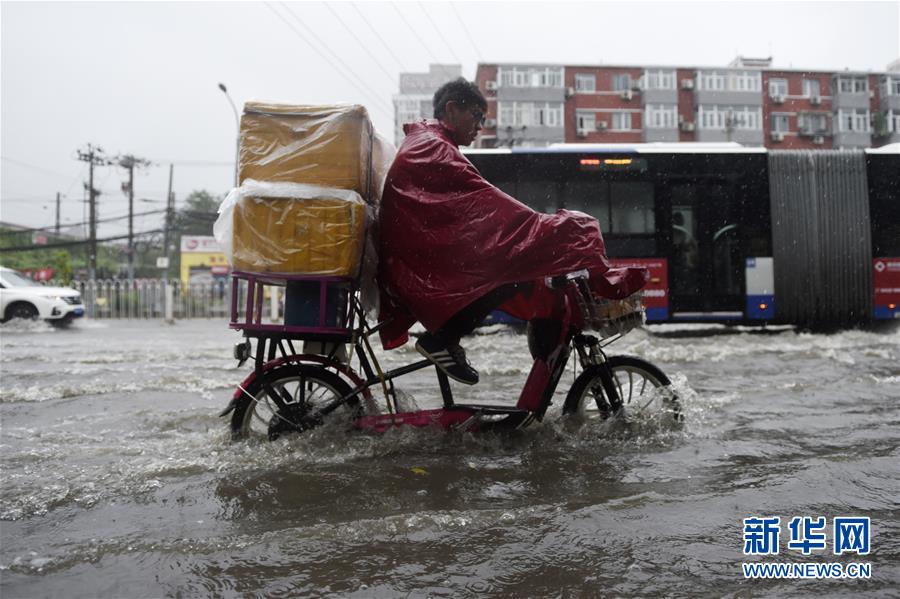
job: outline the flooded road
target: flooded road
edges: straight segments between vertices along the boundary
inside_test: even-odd
[[[900,334],[852,331],[831,335],[801,334],[790,330],[762,333],[712,327],[697,337],[664,327],[633,332],[609,349],[650,359],[670,375],[683,402],[686,421],[681,428],[591,425],[575,429],[558,424],[559,400],[542,426],[509,438],[405,430],[373,437],[326,427],[271,443],[259,439],[232,443],[218,414],[251,367],[235,368],[230,347],[241,338],[222,322],[194,320],[170,326],[156,321],[85,321],[68,330],[8,324],[1,327],[0,462],[0,593],[3,597],[308,596],[396,597],[557,596],[897,596],[900,572]],[[458,401],[513,403],[531,365],[524,337],[496,328],[464,342],[484,382],[457,395]],[[833,556],[830,531],[827,550],[807,556],[788,548],[788,520],[797,515],[834,517],[863,516],[871,518],[871,553]],[[870,562],[869,580],[747,580],[741,562]],[[743,518],[781,516],[780,554],[763,559],[743,555]],[[438,406],[440,397],[432,375],[418,373],[397,383],[421,407]],[[389,367],[417,359],[411,346],[382,356]]]

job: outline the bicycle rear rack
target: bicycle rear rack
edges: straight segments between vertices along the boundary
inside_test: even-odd
[[[326,277],[280,273],[267,273],[236,271],[232,273],[231,317],[229,327],[244,332],[247,337],[277,337],[300,340],[347,341],[352,339],[355,317],[351,302],[356,290],[356,280],[348,277]],[[266,294],[284,292],[284,323],[263,322]],[[246,296],[242,302],[241,296],[245,291]]]

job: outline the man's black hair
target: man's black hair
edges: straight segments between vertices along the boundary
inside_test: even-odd
[[[462,106],[477,106],[486,112],[487,106],[487,101],[476,84],[461,77],[448,82],[441,86],[435,93],[433,97],[434,117],[439,119],[443,117],[445,107],[448,101],[453,101]]]

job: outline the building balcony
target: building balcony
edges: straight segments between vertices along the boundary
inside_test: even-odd
[[[845,131],[841,131],[833,133],[833,144],[835,148],[864,148],[872,146],[872,134],[869,132]]]
[[[642,134],[642,142],[679,142],[679,130],[676,126],[672,128],[644,128]]]
[[[696,141],[703,142],[724,142],[731,141],[750,146],[762,146],[765,142],[765,133],[761,130],[739,129],[734,130],[729,134],[725,130],[717,129],[710,129],[696,128]]]
[[[562,87],[518,87],[502,86],[497,88],[496,97],[498,101],[537,102],[566,102],[566,88]]]
[[[896,94],[890,95],[882,95],[880,99],[880,110],[885,111],[892,110],[896,112],[900,112],[900,95]]]
[[[832,106],[834,110],[845,109],[870,109],[870,93],[845,93],[837,92],[832,98]]]
[[[645,89],[641,91],[641,97],[642,105],[646,106],[648,104],[678,104],[678,90],[674,89]]]
[[[697,90],[694,95],[696,104],[729,105],[763,106],[763,94],[759,92],[709,91],[711,90]]]

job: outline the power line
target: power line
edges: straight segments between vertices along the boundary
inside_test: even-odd
[[[9,236],[21,233],[44,231],[55,229],[52,225],[51,227],[25,228],[14,230],[0,231],[0,235],[5,236]],[[106,222],[110,222],[118,220],[122,220],[128,218],[128,213],[120,216],[96,220],[97,223]],[[149,211],[139,213],[135,213],[133,217],[139,217],[156,214],[165,213],[165,209]],[[75,223],[64,223],[60,226],[73,227],[82,226],[90,222],[77,222]]]
[[[386,111],[380,103],[382,101],[376,96],[372,96],[373,92],[363,88],[352,78],[338,68],[338,66],[315,45],[310,42],[282,15],[276,11],[270,3],[266,2],[266,6],[287,25],[288,25],[298,38],[302,40],[330,65],[339,74],[354,86],[359,91],[363,94],[369,96],[377,101],[375,107],[382,111],[387,116],[393,118],[392,111]],[[327,46],[313,34],[309,30],[296,16],[286,5],[284,8],[293,15],[295,20],[315,39],[324,47]],[[355,77],[359,78],[351,69],[345,67]]]
[[[463,20],[460,16],[458,12],[455,7],[455,3],[451,1],[449,4],[453,12],[460,24],[465,34],[471,45],[474,49],[478,58],[479,63],[483,63],[483,59],[480,50],[476,44]]]
[[[351,5],[369,29],[376,37],[380,41],[382,45],[397,63],[400,67],[402,71],[410,71],[397,56],[393,52],[389,46],[370,22],[357,7],[355,2],[348,3]]]
[[[364,52],[368,53],[369,57],[389,79],[394,86],[397,87],[397,82],[392,74],[387,71],[375,57],[368,52],[366,47],[359,39],[351,28],[347,25],[336,11],[332,8],[328,2],[322,2],[325,6],[351,36],[355,39],[357,43]]]
[[[5,253],[23,251],[28,251],[81,246],[95,242],[104,242],[128,239],[129,234],[97,239],[80,241],[62,242],[55,243],[38,246],[32,244],[25,246],[20,246],[0,248],[0,253]],[[136,237],[157,234],[165,231],[162,229],[157,229],[133,234]]]
[[[399,9],[392,0],[391,5],[403,21],[419,42],[431,56],[435,63],[442,63],[434,54],[431,49],[422,39],[418,34],[418,32],[413,28]]]
[[[354,77],[361,82],[365,79],[360,77],[338,54],[331,50],[327,43],[316,35],[314,31],[305,24],[300,19],[292,9],[283,2],[279,2],[282,6],[294,19],[301,26],[326,50]],[[363,83],[363,87],[371,94],[371,98],[379,103],[383,102],[378,93]],[[382,108],[389,106],[386,103],[381,105]],[[392,110],[390,116],[393,116]]]
[[[62,178],[69,179],[73,178],[71,174],[65,174],[15,159],[4,156],[0,156],[0,158],[4,161],[24,167]],[[80,175],[73,177],[76,179],[80,178]]]
[[[441,30],[437,26],[434,22],[429,14],[425,9],[421,2],[417,2],[420,8],[433,28],[437,31],[438,35],[449,50],[451,54],[457,62],[461,65],[462,63],[444,36]]]

